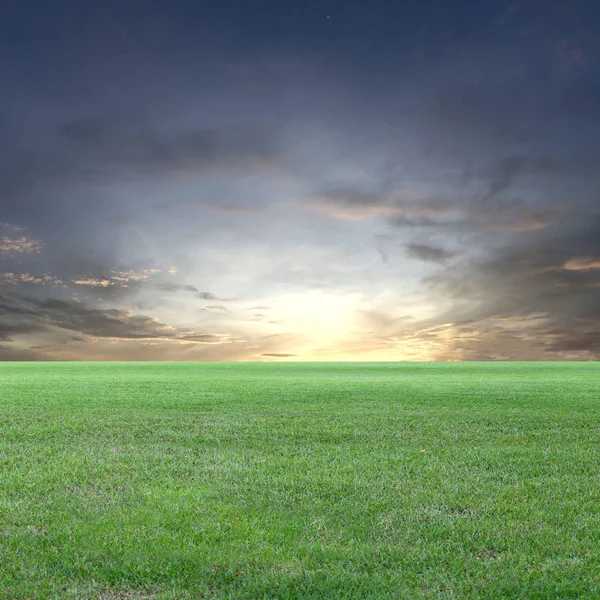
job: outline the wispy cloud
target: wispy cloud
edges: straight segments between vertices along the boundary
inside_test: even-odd
[[[200,299],[205,300],[211,301],[209,300],[214,300],[222,302],[232,302],[238,300],[235,298],[222,298],[218,297],[214,294],[209,292],[201,292],[195,295]]]
[[[595,269],[600,269],[600,257],[580,257],[578,258],[572,258],[565,262],[563,268],[569,271],[585,271]]]
[[[187,200],[174,202],[157,204],[153,208],[157,210],[166,211],[178,211],[188,209],[208,209],[217,213],[245,215],[264,211],[266,207],[254,204],[218,203],[199,200]]]
[[[132,270],[119,272],[111,271],[111,279],[117,281],[121,282],[144,281],[149,279],[153,275],[162,271],[159,269],[152,268],[150,269],[145,269],[139,272],[136,272]]]
[[[439,263],[444,263],[449,259],[453,257],[454,253],[450,252],[438,247],[427,244],[413,243],[407,245],[406,249],[409,256],[426,262]]]
[[[230,312],[229,310],[226,306],[222,305],[208,305],[203,309],[210,311],[226,312]]]
[[[531,204],[511,198],[499,203],[495,200],[515,183],[519,174],[535,174],[547,171],[552,172],[559,167],[550,161],[514,157],[501,163],[489,174],[482,174],[479,183],[480,191],[474,190],[466,197],[411,197],[401,191],[389,190],[368,193],[351,188],[341,188],[313,196],[304,201],[302,205],[304,209],[321,212],[334,219],[361,221],[383,218],[395,228],[443,228],[449,231],[484,231],[502,233],[534,231],[545,228],[562,217],[566,210],[560,206]]]
[[[77,279],[71,280],[73,284],[78,285],[94,287],[108,287],[116,284],[109,279],[103,279],[97,278],[91,275],[83,275]]]
[[[26,229],[22,227],[9,223],[5,222],[0,222],[0,231],[22,232],[24,232]]]
[[[198,292],[198,290],[195,286],[182,284],[177,284],[166,282],[156,284],[156,287],[162,291],[173,292],[187,291],[190,292]]]

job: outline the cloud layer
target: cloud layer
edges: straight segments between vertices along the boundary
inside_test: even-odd
[[[0,360],[596,360],[600,358],[600,82],[597,2],[449,2],[432,12],[430,4],[376,1],[367,8],[328,6],[311,1],[283,8],[261,2],[231,11],[225,6],[176,1],[144,10],[107,0],[93,10],[69,2],[38,8],[35,19],[18,3],[6,10],[0,28],[4,90],[0,121]]]

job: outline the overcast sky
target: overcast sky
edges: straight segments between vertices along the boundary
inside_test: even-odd
[[[600,353],[600,3],[596,0],[429,0],[183,1],[133,0],[104,2],[8,0],[0,24],[0,69],[3,81],[0,108],[0,360],[598,360]]]

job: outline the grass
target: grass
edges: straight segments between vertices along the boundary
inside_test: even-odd
[[[600,363],[253,363],[0,363],[0,598],[112,599],[257,598],[397,598],[600,598]]]

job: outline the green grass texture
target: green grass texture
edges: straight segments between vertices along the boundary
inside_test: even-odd
[[[19,599],[317,599],[521,598],[525,599],[600,598],[600,363],[105,363],[0,363],[0,598]]]

